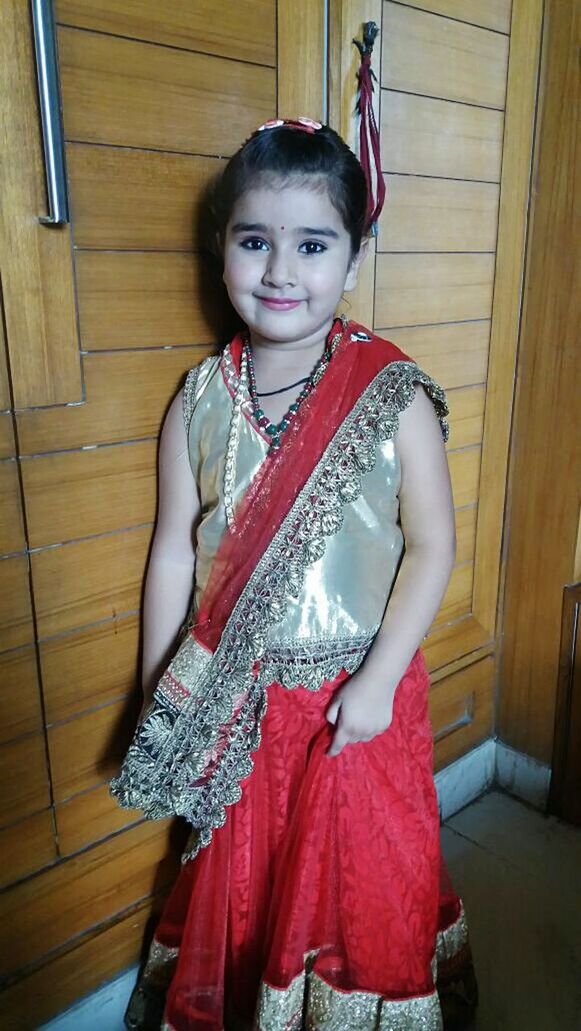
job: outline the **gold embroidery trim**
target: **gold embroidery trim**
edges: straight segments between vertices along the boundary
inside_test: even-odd
[[[240,782],[253,771],[252,753],[260,746],[262,721],[267,705],[268,663],[256,676],[255,663],[267,654],[270,629],[284,618],[287,598],[300,595],[308,568],[324,554],[326,543],[342,526],[344,506],[361,496],[363,476],[375,466],[377,447],[397,433],[400,413],[413,402],[416,382],[423,385],[433,401],[446,439],[448,410],[443,390],[411,361],[397,361],[383,368],[363,393],[341,425],[255,569],[228,620],[216,652],[210,657],[190,636],[185,639],[154,692],[154,704],[136,732],[118,777],[111,782],[111,791],[122,806],[142,809],[148,818],[160,818],[174,814],[184,816],[198,832],[194,849],[183,858],[192,858],[210,842],[213,830],[225,824],[227,806],[237,803],[241,795]],[[325,680],[339,675],[344,659],[331,656],[320,662],[318,686],[315,675],[309,685],[314,691]],[[350,672],[356,672],[366,653],[355,649],[350,661]]]
[[[263,983],[259,994],[255,1027],[256,1031],[301,1031],[304,1025],[306,1031],[442,1031],[443,1023],[438,996],[435,990],[426,995],[395,1001],[388,1000],[377,994],[365,991],[342,991],[331,986],[318,974],[303,970],[286,989],[277,989]],[[305,1013],[303,1026],[303,1009]]]

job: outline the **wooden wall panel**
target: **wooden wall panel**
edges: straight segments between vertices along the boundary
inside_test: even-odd
[[[123,911],[127,906],[150,895],[155,885],[159,890],[167,883],[169,871],[174,869],[175,863],[168,859],[168,824],[145,822],[46,871],[43,875],[28,879],[0,897],[0,955],[4,957],[2,974],[7,974],[42,957],[90,927]],[[14,935],[14,926],[19,928],[19,935]]]
[[[448,392],[448,401],[450,409],[450,437],[447,446],[449,450],[462,448],[482,443],[483,424],[485,400],[485,390],[483,386],[479,385],[471,387],[458,388]]]
[[[458,451],[449,452],[449,466],[455,505],[459,507],[474,503],[478,495],[478,487],[481,457],[481,449],[476,446]]]
[[[486,29],[444,18],[385,0],[383,26],[381,83],[383,87],[500,109],[504,107],[508,50],[508,38]]]
[[[202,234],[199,205],[206,187],[219,172],[225,162],[217,158],[183,155],[117,147],[70,143],[67,147],[67,165],[69,177],[76,247],[152,250],[201,250],[208,244]]]
[[[39,646],[45,708],[48,723],[52,723],[126,696],[138,687],[139,618],[135,615],[124,618],[115,618],[112,626],[108,620],[87,629],[61,635],[41,642]]]
[[[228,6],[227,16],[218,18],[215,3],[211,0],[197,0],[193,3],[160,5],[158,0],[143,0],[130,4],[115,0],[56,0],[56,17],[60,23],[195,51],[266,65],[274,65],[276,56],[276,6],[273,0],[240,0]]]
[[[136,612],[139,608],[146,559],[152,533],[150,526],[34,552],[31,559],[39,638],[44,638],[104,620],[114,620],[119,616]]]
[[[17,413],[20,453],[24,455],[96,444],[107,444],[157,436],[164,414],[187,371],[213,351],[213,346],[195,346],[187,347],[95,353],[88,354],[83,358],[86,400],[83,404],[51,409],[31,409]]]
[[[477,506],[475,504],[466,506],[456,510],[455,515],[457,543],[456,562],[459,564],[472,560],[474,556],[474,552],[476,529]]]
[[[0,410],[10,410],[12,405],[8,364],[7,349],[4,326],[4,321],[2,317],[0,320]]]
[[[510,29],[511,0],[486,0],[486,4],[480,0],[406,0],[407,5],[428,11],[492,29],[501,32],[508,33]]]
[[[447,252],[476,251],[495,251],[496,241],[499,188],[494,183],[464,182],[415,176],[386,175],[385,180],[390,201],[384,209],[379,222],[378,252]]]
[[[17,464],[15,460],[0,461],[0,554],[5,554],[24,551],[25,546],[25,539],[20,496],[20,489]]]
[[[35,650],[29,645],[28,647],[0,653],[0,741],[8,741],[28,733],[41,730],[42,726],[42,713],[38,681]]]
[[[68,140],[113,144],[133,147],[221,156],[232,152],[234,142],[244,139],[255,127],[274,115],[276,109],[275,70],[258,65],[245,63],[67,28],[60,28],[58,36],[65,134]]]
[[[545,70],[541,89],[542,103],[533,170],[535,186],[531,229],[527,245],[527,275],[519,345],[518,384],[511,448],[510,510],[505,530],[507,543],[503,557],[506,571],[499,718],[499,734],[505,742],[547,764],[553,757],[564,587],[573,582],[580,509],[581,459],[581,369],[579,335],[581,320],[581,291],[579,225],[580,168],[579,146],[581,7],[572,0],[546,3]]]
[[[2,863],[0,867],[0,886],[3,887],[39,870],[57,860],[57,853],[53,822],[53,815],[51,809],[45,809],[0,830],[0,853],[2,857]]]
[[[91,931],[67,950],[8,986],[0,995],[0,1018],[15,1031],[27,1031],[69,1006],[79,997],[88,993],[94,986],[110,979],[119,971],[138,961],[141,953],[144,934],[153,912],[159,912],[162,897],[158,896],[151,902],[142,903],[114,923]]]
[[[0,651],[18,647],[33,642],[34,634],[30,594],[28,560],[24,555],[0,559]]]
[[[153,253],[91,252],[78,253],[77,264],[79,314],[82,345],[86,350],[134,347],[211,343],[225,333],[229,312],[226,305],[219,306],[224,295],[218,271],[195,256],[177,253]]]
[[[50,796],[46,762],[44,735],[40,733],[35,733],[4,744],[0,748],[0,782],[4,785],[0,802],[0,825],[48,807],[50,801]]]
[[[439,611],[432,626],[436,627],[441,624],[446,623],[470,613],[473,581],[473,562],[455,566],[453,571]]]
[[[377,327],[389,331],[392,327],[486,318],[490,317],[494,271],[494,254],[392,254],[384,253],[377,256],[376,268],[375,322]]]
[[[490,328],[489,319],[464,323],[444,323],[439,325],[412,327],[395,327],[389,329],[389,338],[413,357],[422,368],[447,390],[466,385],[480,384],[486,382]]]
[[[38,116],[36,73],[33,55],[29,4],[3,3],[0,7],[0,94],[2,98],[2,125],[3,155],[0,164],[0,257],[2,272],[2,303],[11,368],[12,393],[16,406],[55,404],[78,400],[81,392],[81,373],[78,349],[70,234],[67,227],[47,227],[38,220],[48,214],[45,184],[45,170]],[[10,403],[1,402],[0,407],[8,407]]]
[[[495,663],[491,656],[470,665],[433,685],[429,695],[430,715],[435,728],[440,728],[440,733],[435,743],[435,768],[440,769],[491,735],[493,731],[493,690]],[[457,707],[455,715],[460,715],[460,720],[445,733],[446,722],[454,713],[454,705],[461,706],[464,699],[464,711],[467,717],[463,721]]]
[[[35,548],[96,534],[105,533],[152,521],[155,515],[156,497],[156,461],[157,445],[155,440],[44,456],[24,461],[22,465],[30,544]]]
[[[90,845],[108,837],[112,834],[141,820],[141,812],[121,808],[117,802],[111,795],[107,784],[102,784],[58,804],[55,809],[59,846],[61,856],[68,856]]]
[[[327,45],[326,35],[327,29],[324,3],[307,0],[277,0],[278,77],[277,90],[278,117],[294,118],[306,115],[312,118],[326,121],[324,97],[326,68],[322,57]],[[287,44],[290,39],[297,40],[297,50]],[[300,60],[296,58],[300,51]]]
[[[13,417],[11,412],[0,413],[0,459],[9,458],[15,456],[15,442],[13,428]]]
[[[386,172],[447,177],[458,180],[500,181],[504,116],[501,111],[385,89],[381,92],[381,166]]]
[[[60,803],[75,794],[86,791],[113,776],[131,739],[140,707],[137,692],[129,705],[125,699],[90,711],[86,714],[48,728],[48,740],[54,800]]]
[[[474,607],[480,621],[494,633],[497,627],[501,540],[503,532],[510,433],[513,415],[517,349],[521,315],[523,282],[525,271],[525,246],[530,195],[531,156],[535,127],[541,36],[545,5],[543,0],[513,0],[510,59],[508,71],[499,227],[492,317],[485,420],[481,478],[482,502],[479,512]],[[490,557],[495,556],[494,567]]]

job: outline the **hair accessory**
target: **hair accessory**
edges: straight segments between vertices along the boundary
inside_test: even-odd
[[[270,119],[262,125],[256,130],[258,132],[283,126],[287,126],[311,133],[321,129],[323,124],[305,116],[301,116],[296,119]]]
[[[359,90],[357,104],[357,110],[360,116],[359,139],[359,158],[364,171],[368,187],[367,226],[373,235],[377,235],[377,222],[385,200],[386,189],[381,167],[379,132],[373,108],[373,81],[376,77],[371,67],[371,56],[375,40],[379,30],[376,22],[366,22],[363,27],[363,42],[357,39],[352,39],[361,54],[361,62],[357,75],[359,82]],[[372,169],[371,156],[374,160]]]

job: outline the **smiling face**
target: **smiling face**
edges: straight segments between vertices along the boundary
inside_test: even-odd
[[[224,245],[224,280],[233,305],[250,330],[253,343],[286,342],[308,346],[323,340],[329,331],[343,291],[352,289],[356,283],[359,259],[352,260],[351,239],[321,180],[317,178],[311,186],[295,185],[265,186],[248,191],[236,202],[226,229]]]

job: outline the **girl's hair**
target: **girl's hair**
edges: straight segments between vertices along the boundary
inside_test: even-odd
[[[350,236],[353,257],[359,252],[363,236],[366,230],[367,186],[363,170],[357,158],[338,134],[326,125],[311,133],[287,124],[255,132],[232,157],[213,187],[210,203],[215,229],[223,243],[226,227],[235,204],[249,189],[268,186],[282,181],[287,184],[304,185],[308,188],[326,188],[330,201],[339,213]]]

